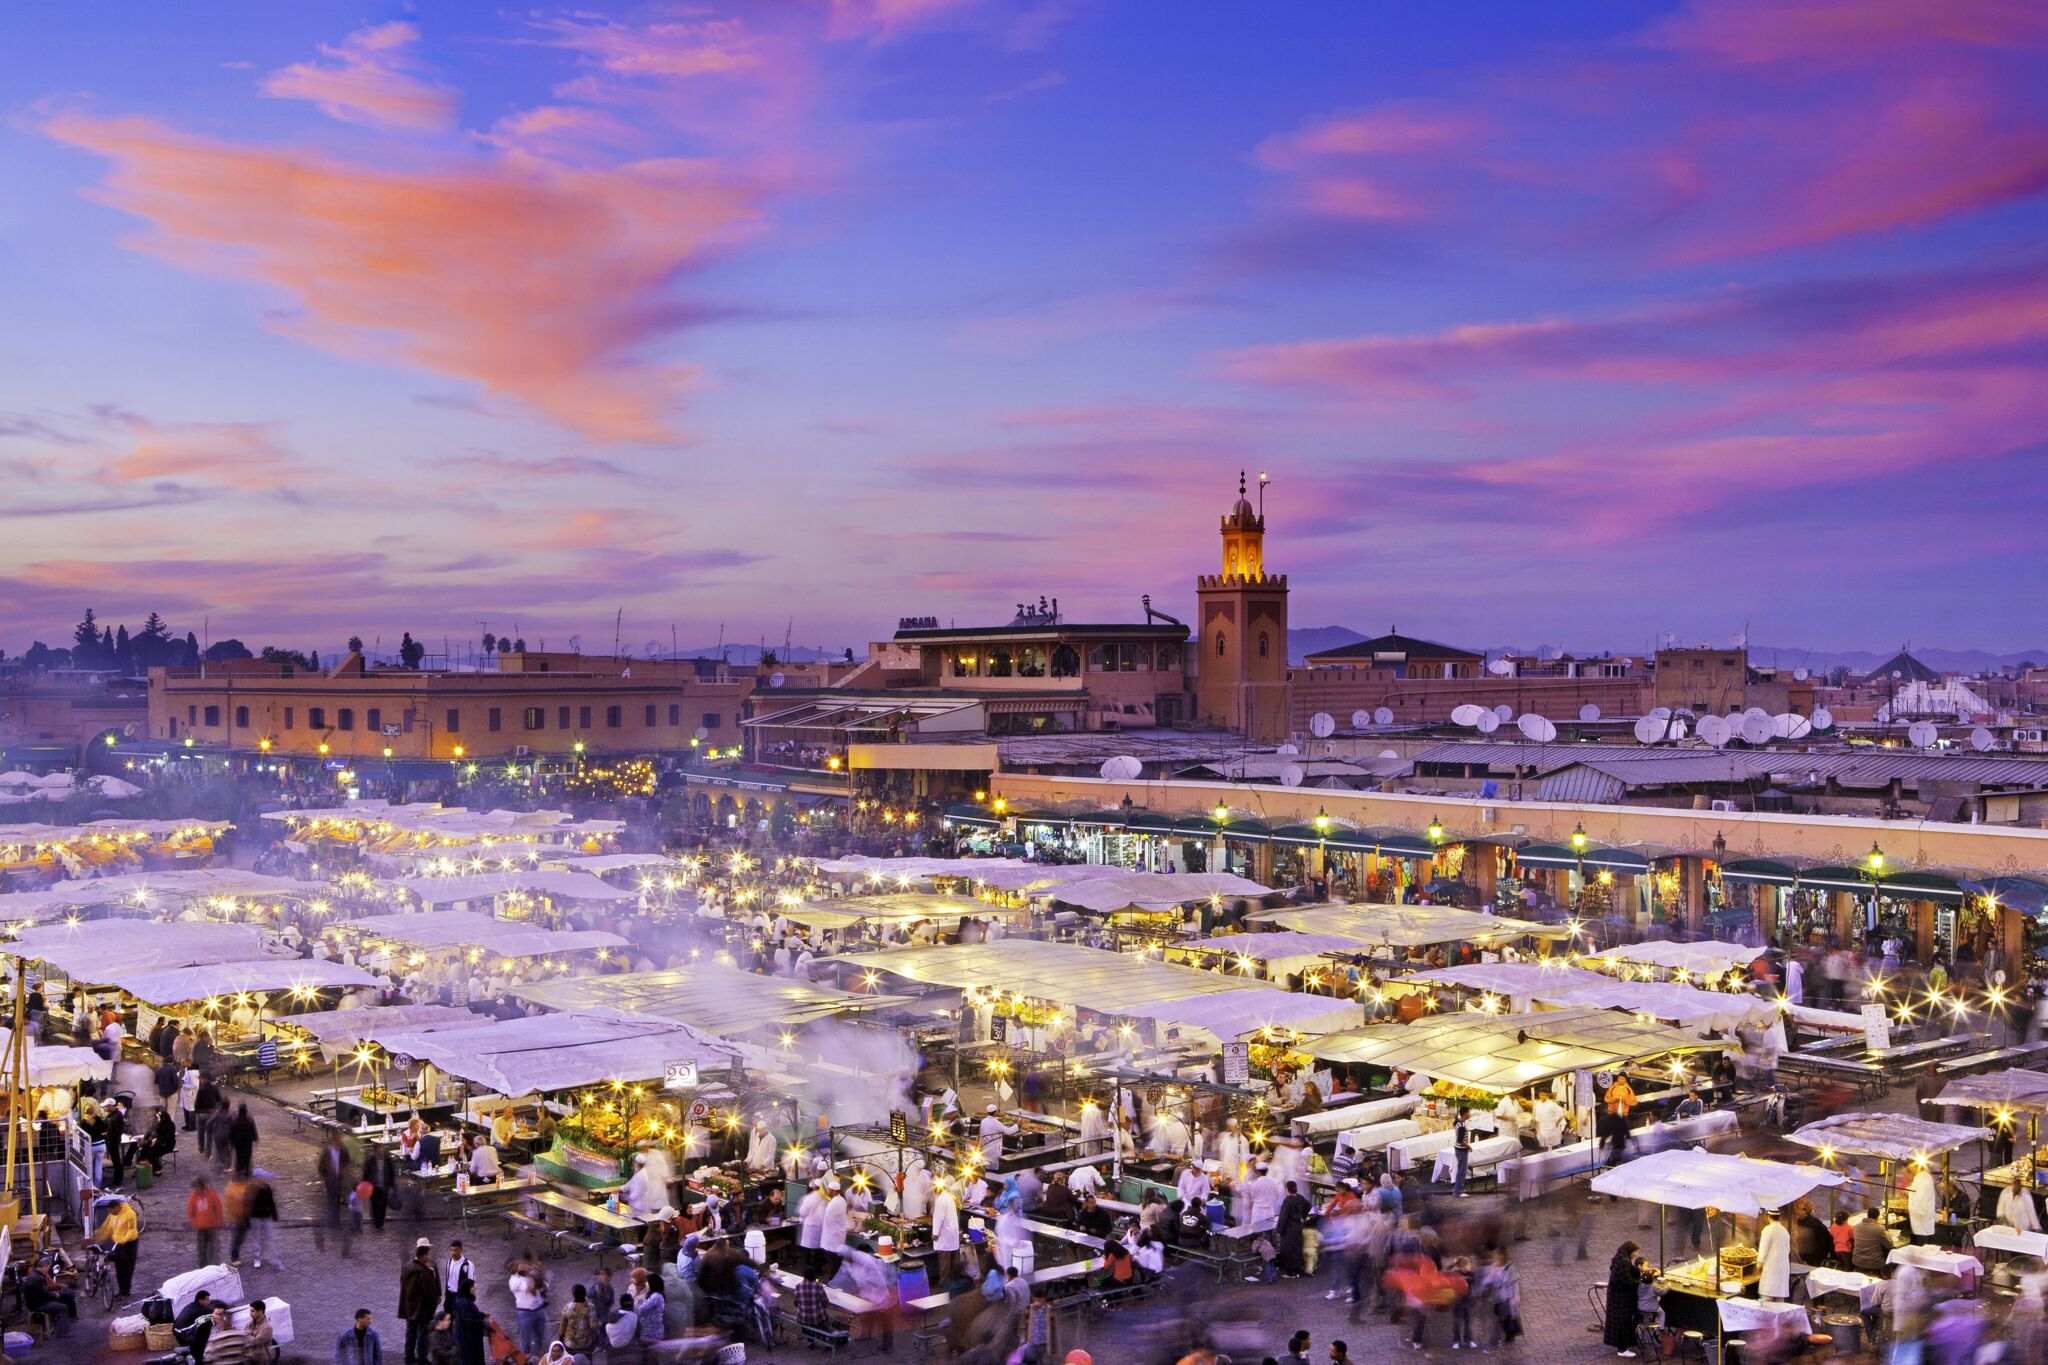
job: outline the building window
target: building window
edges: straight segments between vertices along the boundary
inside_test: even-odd
[[[670,704],[668,707],[668,723],[671,727],[680,725],[680,708],[679,704]]]
[[[970,678],[979,676],[980,656],[972,651],[957,651],[951,655],[951,666],[954,677]]]
[[[579,728],[586,730],[590,729],[592,723],[591,719],[592,711],[590,706],[581,706],[579,710]]]
[[[295,717],[295,708],[287,705],[283,710],[283,729],[288,730],[294,729]]]
[[[1150,651],[1148,646],[1141,644],[1123,644],[1119,649],[1121,671],[1145,672],[1151,669]]]
[[[1053,648],[1050,658],[1050,670],[1053,677],[1072,677],[1078,674],[1080,666],[1079,655],[1072,646],[1062,643]]]
[[[1043,646],[1022,646],[1018,652],[1017,674],[1023,677],[1044,677],[1046,670],[1046,654]]]
[[[1215,650],[1216,654],[1219,658],[1224,656],[1226,651],[1226,644],[1225,635],[1222,631],[1218,631],[1215,637]]]
[[[460,709],[451,708],[446,711],[445,730],[452,734],[460,732]]]
[[[309,727],[317,730],[326,728],[326,720],[324,707],[309,707]]]
[[[650,728],[655,727],[657,723],[657,708],[655,704],[650,703],[645,705],[645,725]]]
[[[1008,677],[1013,675],[1013,657],[1011,651],[1003,648],[989,651],[987,675],[992,678],[999,677]]]
[[[1115,671],[1115,652],[1113,646],[1094,645],[1089,648],[1088,657],[1088,668],[1090,672]]]
[[[570,728],[570,708],[566,706],[559,706],[557,724],[559,729],[566,730]]]
[[[1157,656],[1157,669],[1162,672],[1179,670],[1181,666],[1180,647],[1176,645],[1164,645],[1159,648]]]
[[[382,727],[381,714],[381,708],[368,708],[367,713],[367,728],[372,731],[380,731]]]
[[[210,705],[205,708],[205,725],[209,727],[217,727],[220,723],[220,708],[215,705]]]
[[[339,708],[337,729],[346,732],[354,731],[354,713],[352,708]]]
[[[500,708],[490,707],[487,714],[487,729],[492,732],[498,732],[501,728],[501,713]]]
[[[703,729],[710,730],[716,730],[721,728],[722,718],[718,713],[703,713],[701,723]]]
[[[196,704],[188,704],[188,709],[187,722],[188,728],[197,725],[197,708]]]
[[[247,706],[237,706],[235,710],[235,725],[239,728],[246,728],[249,724],[249,712]]]
[[[606,708],[606,728],[620,728],[622,721],[622,707],[618,705],[611,705]]]
[[[1267,632],[1261,631],[1258,636],[1257,647],[1258,656],[1264,658],[1269,656],[1270,648],[1270,638]]]
[[[545,720],[545,712],[543,707],[527,707],[524,712],[524,728],[529,731],[537,731],[544,728]]]

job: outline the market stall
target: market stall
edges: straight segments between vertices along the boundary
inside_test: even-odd
[[[1693,980],[1709,987],[1741,982],[1745,969],[1762,955],[1758,949],[1740,944],[1709,940],[1685,942],[1649,941],[1617,946],[1595,953],[1581,954],[1579,964],[1647,981],[1664,977],[1682,984]]]
[[[1273,933],[1232,934],[1166,945],[1163,953],[1167,961],[1276,982],[1319,975],[1329,967],[1328,954],[1356,952],[1357,942],[1342,935],[1282,931]]]
[[[1960,1243],[1963,1229],[1939,1209],[1934,1165],[1939,1161],[1939,1181],[1947,1181],[1953,1152],[1991,1136],[1988,1128],[1932,1122],[1901,1114],[1876,1112],[1832,1114],[1786,1134],[1790,1141],[1816,1150],[1821,1164],[1833,1170],[1847,1162],[1846,1176],[1867,1202],[1884,1207],[1889,1219],[1900,1220],[1909,1216],[1911,1196],[1918,1194],[1922,1219],[1936,1236],[1952,1245]],[[1852,1164],[1860,1159],[1877,1162],[1876,1178],[1866,1177]]]
[[[1547,924],[1443,906],[1334,904],[1261,910],[1246,916],[1247,921],[1294,932],[1339,935],[1357,944],[1355,952],[1383,959],[1399,959],[1429,949],[1469,943],[1484,953],[1497,953],[1517,943],[1541,943],[1568,939],[1576,932],[1567,925]]]
[[[512,987],[510,995],[551,1010],[574,1011],[603,1008],[687,1025],[714,1037],[732,1040],[774,1029],[782,1034],[821,1020],[907,1004],[912,997],[871,992],[848,992],[784,977],[766,976],[706,962],[682,967],[593,978],[548,980]]]

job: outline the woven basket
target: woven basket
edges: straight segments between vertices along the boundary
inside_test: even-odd
[[[146,1348],[151,1351],[168,1351],[176,1348],[177,1343],[174,1326],[169,1323],[150,1323],[144,1331]]]
[[[126,1333],[114,1331],[110,1325],[108,1341],[108,1348],[113,1351],[143,1351],[147,1345],[145,1333]]]

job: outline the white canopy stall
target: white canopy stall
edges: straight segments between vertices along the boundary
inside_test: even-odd
[[[572,980],[552,980],[513,987],[509,994],[550,1009],[573,1012],[601,1008],[687,1025],[719,1038],[732,1039],[772,1026],[788,1029],[849,1013],[906,1004],[910,996],[845,992],[784,977],[765,976],[708,963],[696,963],[685,967]]]
[[[1210,969],[1221,969],[1249,977],[1255,964],[1263,964],[1270,980],[1317,971],[1327,967],[1326,954],[1356,952],[1357,942],[1342,935],[1282,931],[1273,933],[1232,934],[1167,945],[1166,958]]]
[[[1520,938],[1565,939],[1574,934],[1570,926],[1547,924],[1443,906],[1416,906],[1373,904],[1330,904],[1317,906],[1289,907],[1253,912],[1246,920],[1301,932],[1337,934],[1354,941],[1360,948],[1401,949],[1470,942],[1488,946],[1508,944]]]
[[[427,908],[491,900],[510,893],[541,896],[552,900],[607,903],[636,900],[637,893],[617,888],[588,873],[571,870],[537,868],[441,877],[407,878],[395,883]]]

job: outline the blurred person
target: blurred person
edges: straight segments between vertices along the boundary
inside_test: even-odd
[[[1637,1243],[1631,1240],[1622,1243],[1610,1262],[1602,1340],[1621,1358],[1633,1358],[1636,1354],[1640,1278],[1636,1263]]]

